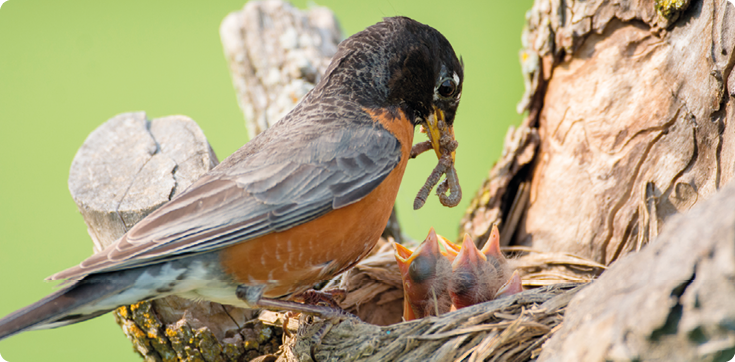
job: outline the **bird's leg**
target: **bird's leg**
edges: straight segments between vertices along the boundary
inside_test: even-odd
[[[337,324],[343,320],[350,319],[359,320],[358,317],[338,307],[332,307],[321,305],[304,304],[292,301],[264,298],[262,296],[266,286],[256,286],[238,285],[236,292],[237,297],[252,306],[268,309],[277,310],[284,310],[288,311],[283,325],[284,334],[288,333],[287,328],[289,320],[293,315],[288,313],[295,312],[299,312],[303,314],[314,315],[318,316],[326,320],[318,330],[310,338],[311,346],[310,351],[312,359],[316,362],[315,353],[316,349],[320,346],[323,338],[331,329],[333,325]],[[312,290],[301,294],[304,299],[319,302],[330,301],[336,305],[333,297],[345,294],[344,290],[339,290],[320,292]]]
[[[288,311],[284,313],[284,318],[283,327],[284,337],[288,337],[289,338],[292,336],[290,330],[288,329],[288,325],[290,321],[290,319],[296,317],[297,314],[292,311]],[[286,344],[284,339],[283,338],[282,343],[282,344]]]
[[[359,319],[358,317],[339,308],[335,308],[321,305],[312,305],[304,304],[292,301],[266,298],[262,297],[265,287],[263,286],[251,286],[241,285],[237,287],[236,294],[238,298],[244,301],[251,306],[272,310],[301,312],[306,314],[319,316],[325,319],[335,319],[339,320],[350,319]]]

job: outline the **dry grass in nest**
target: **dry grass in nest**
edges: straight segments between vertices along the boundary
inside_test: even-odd
[[[504,248],[505,253],[512,253],[511,264],[521,272],[526,291],[516,295],[466,308],[440,316],[401,323],[403,295],[400,277],[391,247],[384,243],[368,258],[346,273],[330,281],[326,288],[341,288],[347,290],[347,297],[341,304],[344,309],[360,317],[362,322],[348,320],[337,324],[310,317],[302,317],[299,324],[292,322],[293,336],[285,338],[284,347],[270,359],[282,361],[311,360],[313,356],[318,360],[393,361],[527,361],[536,358],[543,344],[560,327],[567,304],[573,295],[584,285],[595,278],[605,269],[604,265],[566,253],[544,253],[521,247]],[[269,313],[268,323],[280,324],[278,314]],[[321,331],[328,330],[319,343],[315,336]],[[316,353],[310,354],[313,346]]]

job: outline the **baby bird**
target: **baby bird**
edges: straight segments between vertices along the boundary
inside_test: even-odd
[[[522,291],[520,275],[509,266],[506,259],[500,250],[499,241],[499,234],[497,226],[493,226],[490,236],[482,250],[478,250],[469,235],[465,235],[463,243],[459,252],[452,262],[452,271],[448,289],[453,306],[457,309],[488,301],[504,295],[511,295]]]
[[[412,320],[431,315],[440,315],[449,311],[451,307],[451,300],[448,290],[452,272],[451,260],[440,250],[438,237],[432,227],[427,237],[417,249],[413,252],[401,244],[394,244],[396,251],[395,255],[401,275],[404,289],[404,321]],[[456,254],[456,249],[452,248],[451,250]],[[447,243],[443,239],[442,244]]]

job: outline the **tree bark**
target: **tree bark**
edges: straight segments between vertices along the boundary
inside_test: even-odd
[[[731,184],[708,200],[701,203],[686,214],[673,216],[653,244],[618,261],[594,283],[574,297],[568,308],[562,328],[546,345],[539,361],[644,361],[648,360],[669,361],[729,361],[735,353],[735,306],[732,302],[735,298],[735,201],[735,184]]]
[[[566,2],[538,0],[530,12],[521,55],[527,90],[519,109],[528,110],[529,115],[516,133],[538,133],[540,141],[526,168],[520,166],[506,188],[513,194],[502,197],[491,188],[483,187],[463,220],[462,229],[480,240],[489,233],[491,223],[502,222],[502,239],[510,245],[524,245],[540,251],[568,252],[606,264],[649,243],[672,215],[689,209],[698,201],[707,198],[732,178],[735,167],[732,125],[734,110],[733,49],[735,45],[735,11],[728,1],[614,1]],[[508,175],[498,176],[505,165],[498,163],[486,185],[507,179]]]

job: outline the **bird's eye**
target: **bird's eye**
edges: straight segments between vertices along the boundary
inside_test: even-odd
[[[449,97],[453,96],[455,92],[457,87],[453,79],[447,78],[445,78],[442,82],[438,88],[438,93],[443,97]]]

